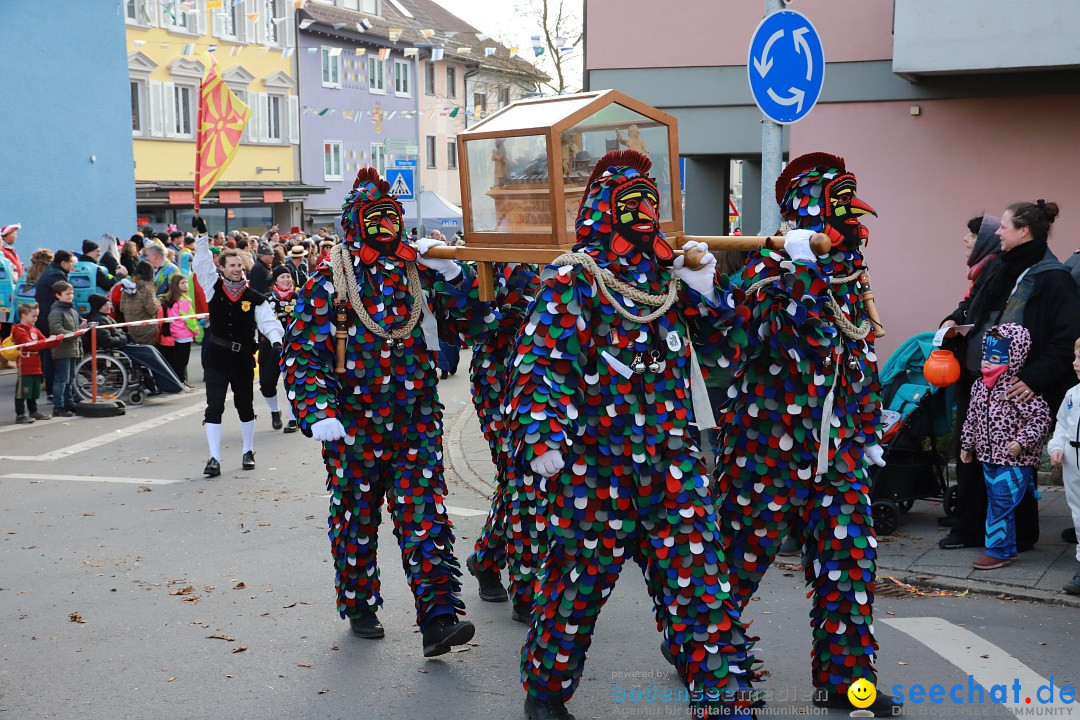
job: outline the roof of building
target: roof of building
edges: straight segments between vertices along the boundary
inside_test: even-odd
[[[508,48],[492,38],[479,39],[484,34],[432,0],[384,0],[381,16],[326,5],[307,0],[301,7],[301,21],[309,18],[322,27],[308,26],[323,32],[332,33],[348,39],[371,42],[377,45],[399,49],[417,47],[422,56],[430,57],[433,48],[442,48],[445,56],[467,64],[473,64],[484,70],[519,76],[528,82],[539,83],[549,79],[546,74],[534,65],[510,52]],[[391,29],[401,30],[396,42],[391,42]],[[486,55],[486,48],[494,48],[494,54]],[[435,31],[428,38],[424,31]]]

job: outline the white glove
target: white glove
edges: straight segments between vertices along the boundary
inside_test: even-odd
[[[314,423],[311,427],[311,434],[313,439],[325,442],[340,440],[346,436],[346,432],[341,422],[336,418],[325,418]]]
[[[886,463],[883,457],[884,451],[880,445],[875,443],[876,444],[864,446],[864,454],[869,463],[881,467],[885,467]]]
[[[707,297],[711,296],[715,290],[716,260],[704,242],[691,242],[683,244],[683,251],[694,249],[705,251],[698,270],[685,267],[685,254],[678,256],[675,260],[673,266],[676,275],[689,287]]]
[[[531,461],[530,465],[533,472],[546,478],[550,478],[563,469],[565,463],[561,453],[555,450],[548,450]]]
[[[445,280],[452,281],[458,278],[462,271],[459,265],[456,261],[448,259],[426,258],[425,255],[432,247],[442,246],[446,246],[445,241],[429,238],[423,238],[418,241],[417,247],[420,257],[420,263],[442,275]]]
[[[795,229],[788,232],[784,238],[784,250],[792,260],[817,263],[817,259],[810,246],[810,238],[815,234],[813,231],[802,229]]]

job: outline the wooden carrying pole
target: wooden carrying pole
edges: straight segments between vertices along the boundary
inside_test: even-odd
[[[489,302],[494,301],[494,279],[492,263],[520,263],[547,264],[568,250],[559,248],[543,249],[496,248],[459,246],[437,246],[429,249],[427,256],[434,258],[478,262],[479,300]],[[778,236],[681,236],[680,245],[688,241],[703,242],[713,251],[730,250],[749,252],[764,246],[776,250],[783,249],[785,238]],[[868,272],[863,272],[859,279],[863,289],[863,299],[876,337],[883,337],[885,332],[875,305]],[[817,256],[827,254],[832,243],[823,233],[817,233],[810,239],[810,247]],[[702,253],[691,253],[687,259],[687,265],[693,268],[698,267]],[[676,254],[682,254],[683,250],[675,250]]]

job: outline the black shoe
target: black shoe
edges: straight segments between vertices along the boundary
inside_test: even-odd
[[[466,564],[469,571],[479,582],[479,595],[481,600],[489,602],[508,602],[508,594],[502,583],[498,572],[483,569],[478,566],[475,552],[468,557]]]
[[[203,472],[206,477],[215,477],[221,475],[220,465],[218,460],[212,457],[211,457],[206,464]]]
[[[283,433],[288,434],[294,433],[298,431],[298,427],[295,419],[290,419],[284,428]]]
[[[281,417],[281,413],[272,411],[271,416],[272,429],[277,430],[281,430],[283,426]]]
[[[446,379],[449,377],[449,373],[445,370],[441,372],[440,379]]]
[[[544,703],[528,695],[523,705],[527,720],[575,720],[574,716],[567,711],[564,704],[560,702],[548,703]]]
[[[1077,534],[1075,528],[1070,527],[1065,529],[1061,533],[1061,538],[1064,542],[1072,544],[1078,544],[1077,539]]]
[[[71,417],[75,415],[73,411],[62,408],[54,409],[53,414],[52,412],[53,417],[60,417],[62,418]]]
[[[255,469],[255,456],[253,451],[248,451],[243,454],[242,462],[242,466],[244,470],[250,470]]]
[[[860,709],[853,706],[848,699],[847,695],[834,694],[825,689],[814,689],[813,704],[818,707],[848,711],[852,711]],[[873,703],[869,706],[861,709],[872,712],[874,717],[889,717],[901,714],[903,703],[892,696],[882,693],[878,693]]]
[[[667,639],[662,639],[660,645],[660,649],[663,656],[667,661],[667,662],[673,666],[676,666],[676,660],[671,651],[666,640]]]
[[[384,629],[374,612],[369,612],[361,615],[349,618],[350,625],[352,633],[359,637],[367,639],[379,639],[385,637]]]
[[[940,540],[938,544],[940,549],[954,549],[984,547],[983,539],[972,540],[957,533],[955,529],[944,538]]]
[[[449,652],[452,646],[465,644],[473,638],[475,631],[474,625],[468,621],[459,621],[455,615],[440,615],[433,619],[423,633],[423,651],[424,657],[434,657]]]
[[[531,619],[533,610],[532,606],[524,603],[515,603],[512,607],[512,620],[528,625],[531,624]]]

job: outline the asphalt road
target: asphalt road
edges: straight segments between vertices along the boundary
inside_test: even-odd
[[[200,475],[206,456],[199,394],[172,397],[109,419],[74,418],[0,429],[0,718],[398,718],[500,719],[522,717],[519,653],[525,627],[511,621],[509,605],[480,602],[473,579],[466,576],[463,595],[477,632],[473,644],[440,658],[424,660],[412,604],[388,522],[381,539],[387,637],[379,641],[356,640],[334,610],[323,470],[317,444],[301,435],[274,433],[262,408],[256,440],[258,470],[241,472],[238,422],[226,414],[222,477],[208,481]],[[1077,682],[1077,609],[980,597],[924,597],[903,592],[877,598],[880,689],[944,686],[945,703],[907,703],[907,716],[1006,717],[1032,709],[1068,717],[1073,705],[1038,706],[1037,685],[1053,683],[1058,693]],[[601,616],[580,689],[568,707],[581,720],[588,718],[687,716],[682,703],[616,700],[617,692],[635,686],[681,687],[658,650],[659,636],[640,574],[629,565]],[[816,714],[809,703],[809,609],[799,572],[787,564],[772,569],[749,613],[769,673],[770,715]],[[458,557],[464,559],[483,523],[488,498],[451,473],[448,505],[458,533]],[[1015,706],[968,703],[969,673],[985,685],[1020,680]],[[467,408],[467,379],[461,374],[441,383],[448,426]],[[9,397],[12,376],[0,378],[0,395]],[[946,696],[955,683],[964,702],[957,705]]]

